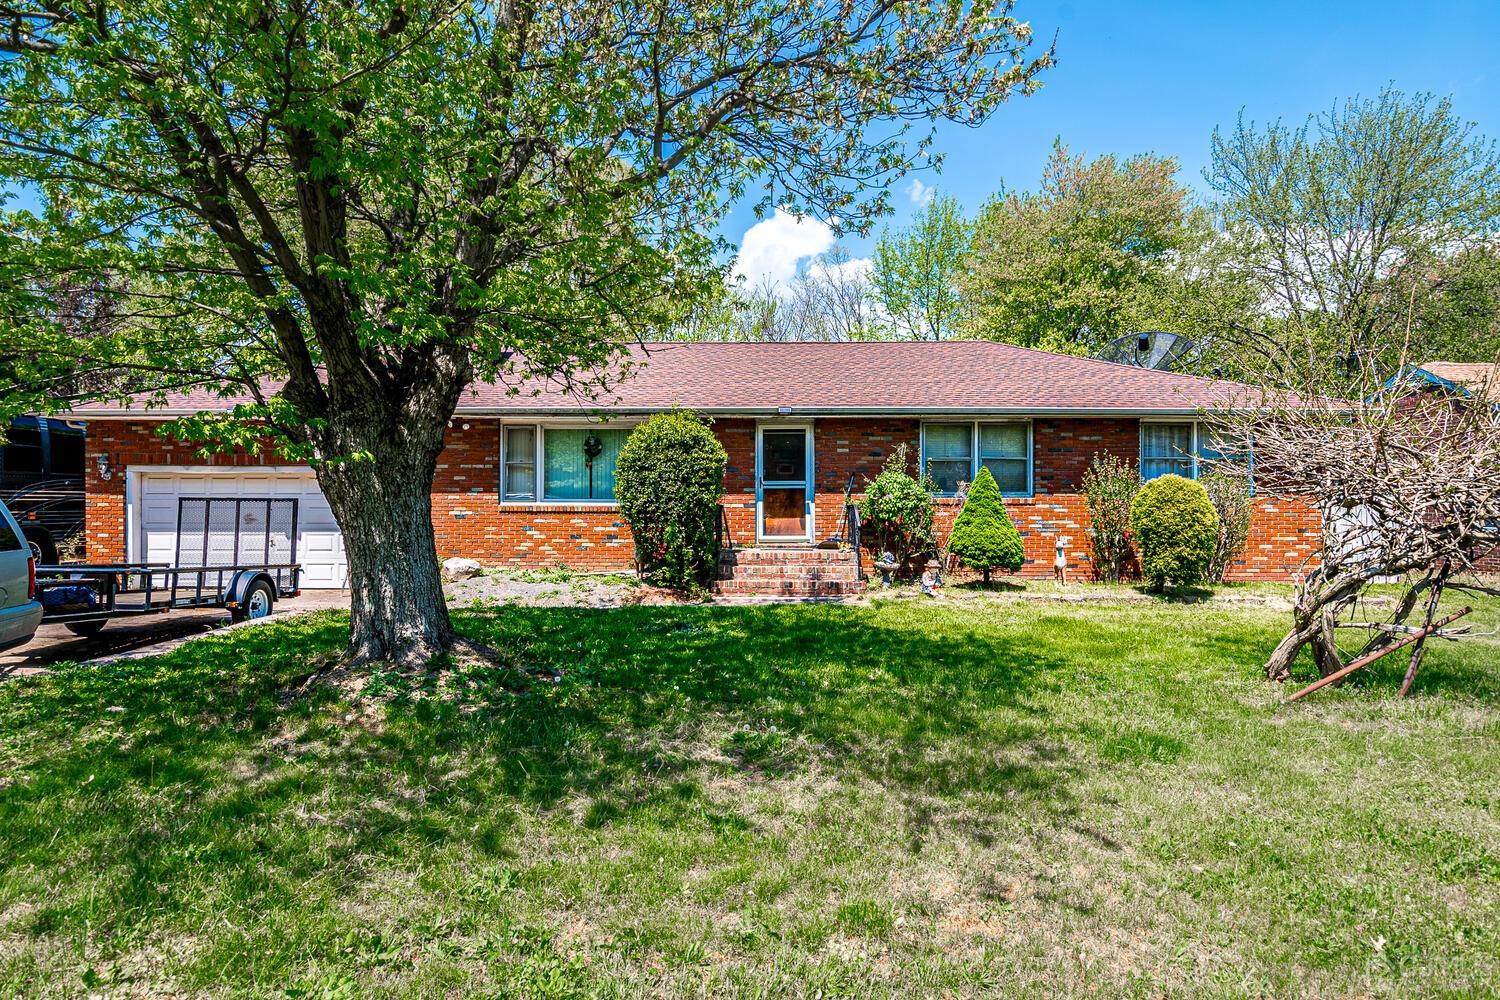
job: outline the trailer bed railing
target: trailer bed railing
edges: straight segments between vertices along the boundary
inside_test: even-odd
[[[270,580],[279,598],[299,594],[301,566],[297,563],[175,567],[167,564],[141,562],[120,564],[75,564],[37,567],[37,592],[44,609],[44,622],[92,621],[107,617],[161,613],[176,609],[231,606],[237,580],[246,575]],[[78,594],[59,594],[49,601],[47,591],[78,590]]]

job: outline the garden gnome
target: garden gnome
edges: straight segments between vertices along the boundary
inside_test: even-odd
[[[921,592],[927,596],[937,596],[941,586],[941,576],[939,570],[939,564],[936,559],[929,559],[925,565],[923,574],[921,578]]]
[[[1055,543],[1056,553],[1054,563],[1054,577],[1060,584],[1067,585],[1067,558],[1065,546],[1070,542],[1069,536],[1057,536]]]

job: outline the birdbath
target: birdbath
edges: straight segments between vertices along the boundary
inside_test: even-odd
[[[882,586],[888,588],[892,586],[891,573],[899,569],[900,565],[892,552],[886,551],[873,563],[874,567],[882,573]]]

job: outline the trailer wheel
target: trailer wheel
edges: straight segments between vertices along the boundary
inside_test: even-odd
[[[256,580],[250,585],[238,607],[232,610],[231,616],[236,622],[264,618],[271,614],[276,594],[270,584],[264,580]]]
[[[66,628],[75,635],[82,637],[91,637],[98,634],[107,625],[107,619],[98,619],[87,621],[64,622]]]

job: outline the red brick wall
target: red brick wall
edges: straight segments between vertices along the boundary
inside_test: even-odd
[[[183,443],[155,434],[158,422],[102,420],[88,422],[85,438],[85,559],[96,562],[123,561],[126,557],[125,490],[127,468],[135,466],[182,466],[253,467],[297,464],[272,453],[253,455],[240,451],[230,454],[200,455],[198,446]],[[102,479],[96,460],[101,453],[109,459],[110,479]]]
[[[562,565],[590,570],[629,569],[634,561],[630,532],[611,505],[568,503],[500,504],[499,422],[493,419],[456,419],[438,463],[433,492],[433,524],[440,557],[467,556],[488,564],[538,567]],[[1056,535],[1067,536],[1070,573],[1079,580],[1090,575],[1086,506],[1080,492],[1082,474],[1096,452],[1110,452],[1134,463],[1139,443],[1135,420],[1046,419],[1034,421],[1035,497],[1006,499],[1007,507],[1022,534],[1026,550],[1025,576],[1051,575]],[[290,465],[275,455],[197,456],[195,448],[158,437],[146,421],[96,421],[89,424],[86,521],[87,557],[93,560],[124,559],[124,469],[137,465]],[[899,444],[906,443],[915,464],[919,445],[919,420],[899,418],[831,418],[814,421],[816,537],[825,538],[841,528],[843,488],[852,473],[857,497]],[[1317,547],[1320,527],[1315,511],[1292,499],[1265,497],[1257,500],[1250,545],[1231,571],[1231,579],[1287,580]],[[716,420],[713,429],[728,453],[724,495],[732,538],[739,544],[754,544],[755,420],[737,418]],[[938,500],[938,529],[944,537],[959,509],[955,500]],[[93,455],[108,453],[115,476],[108,481],[99,479]]]

